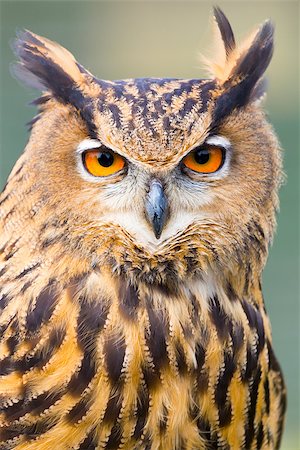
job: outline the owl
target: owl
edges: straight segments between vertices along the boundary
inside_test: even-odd
[[[271,330],[262,295],[261,276],[274,230],[279,188],[282,177],[280,145],[262,109],[265,85],[263,76],[273,53],[273,26],[268,20],[241,45],[237,45],[230,24],[220,9],[214,9],[218,56],[207,62],[210,72],[209,79],[142,78],[111,81],[98,79],[76,61],[71,53],[54,42],[25,30],[19,34],[14,46],[19,61],[13,69],[17,77],[43,93],[35,102],[40,111],[31,124],[31,135],[24,152],[16,164],[0,197],[0,450],[75,450],[114,449],[133,450],[278,449],[282,435],[286,398],[284,382],[279,365],[273,352]]]

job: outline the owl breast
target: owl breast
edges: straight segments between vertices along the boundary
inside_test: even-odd
[[[96,448],[115,449],[166,449],[249,448],[255,443],[255,448],[274,449],[278,438],[278,416],[280,412],[279,388],[281,381],[264,325],[264,312],[246,303],[236,303],[235,309],[222,307],[211,280],[208,286],[204,280],[191,282],[176,292],[142,283],[134,287],[124,278],[93,274],[71,282],[66,289],[51,282],[28,308],[26,320],[26,338],[23,343],[14,342],[15,350],[11,358],[6,358],[1,367],[5,382],[3,394],[13,399],[2,411],[2,421],[8,423],[1,436],[2,441],[15,442],[15,449],[42,450],[54,445],[59,449],[72,448],[89,449]],[[22,327],[21,318],[12,322],[11,331]],[[13,342],[7,331],[7,342]],[[235,301],[227,296],[227,302]]]

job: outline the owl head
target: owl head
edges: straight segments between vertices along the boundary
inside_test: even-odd
[[[196,79],[146,78],[109,81],[98,79],[76,61],[71,53],[54,42],[26,31],[20,33],[13,47],[19,59],[13,72],[27,84],[42,91],[42,95],[36,102],[40,114],[33,120],[30,139],[25,152],[13,171],[11,178],[23,176],[21,199],[26,197],[25,214],[32,216],[37,228],[36,245],[46,258],[60,258],[62,245],[69,256],[69,264],[84,263],[87,268],[108,268],[115,273],[125,273],[133,279],[138,278],[148,283],[171,284],[176,280],[208,274],[212,270],[220,275],[253,269],[260,273],[266,258],[267,248],[273,234],[278,187],[281,179],[281,161],[278,143],[265,117],[261,105],[265,90],[264,75],[273,53],[273,26],[268,20],[241,45],[237,47],[231,27],[221,10],[216,7],[214,14],[217,36],[218,57],[208,62],[210,79]]]

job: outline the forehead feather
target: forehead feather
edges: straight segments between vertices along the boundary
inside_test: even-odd
[[[215,84],[212,80],[196,79],[187,80],[173,79],[140,78],[140,79],[119,80],[111,82],[97,80],[100,92],[94,103],[93,119],[99,138],[109,145],[119,148],[132,157],[150,163],[154,161],[171,161],[184,147],[189,146],[197,134],[197,127],[204,130],[203,120],[209,108]]]

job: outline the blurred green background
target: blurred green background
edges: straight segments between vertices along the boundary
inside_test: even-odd
[[[23,88],[10,76],[9,65],[14,59],[9,44],[18,28],[26,28],[57,41],[69,49],[83,65],[100,78],[114,79],[145,76],[195,78],[205,76],[198,55],[211,47],[211,19],[212,5],[217,3],[227,14],[239,39],[267,18],[272,18],[276,27],[276,45],[274,58],[268,71],[269,87],[266,109],[282,143],[287,181],[281,190],[281,209],[278,221],[278,230],[264,274],[264,292],[267,308],[272,322],[275,350],[283,369],[288,387],[288,415],[282,450],[299,450],[299,266],[299,187],[298,183],[299,151],[298,129],[299,125],[299,1],[221,1],[217,2],[193,1],[1,1],[1,107],[0,188],[2,187],[13,165],[25,146],[28,136],[25,125],[35,113],[35,109],[27,107],[28,102],[37,96],[36,92]]]

